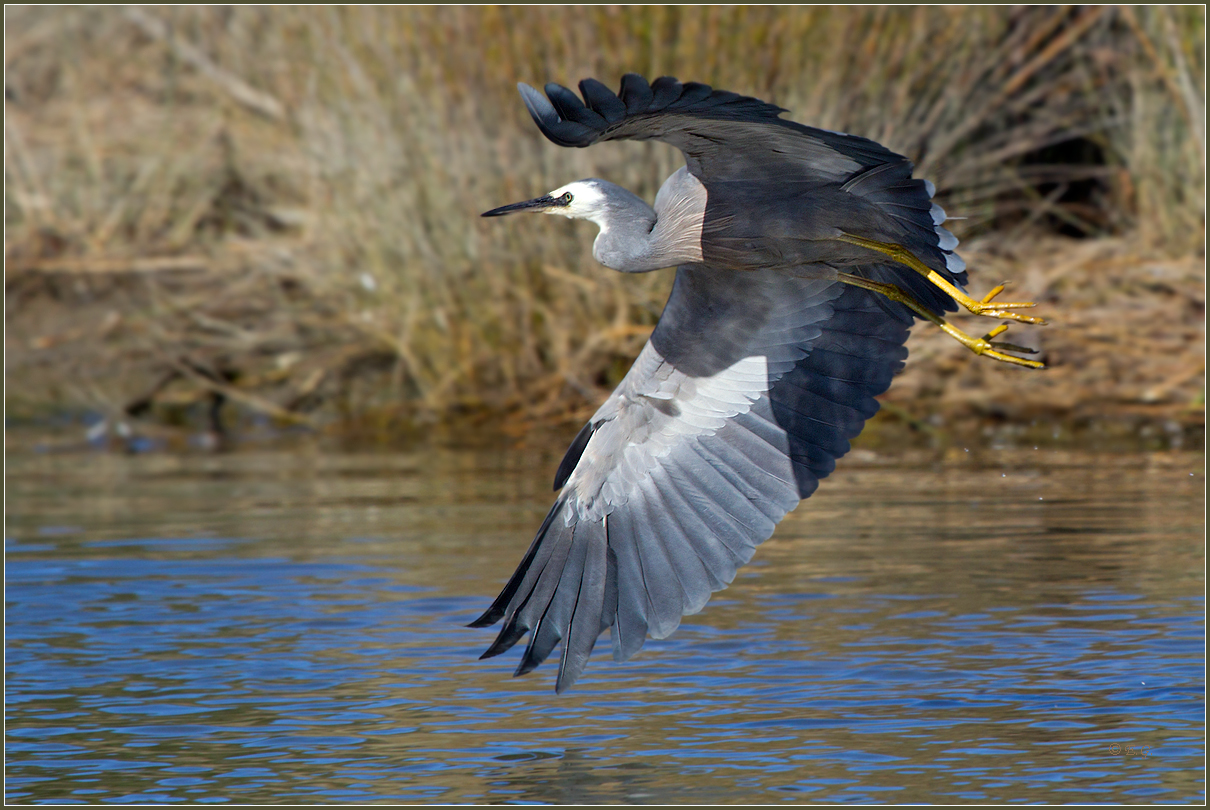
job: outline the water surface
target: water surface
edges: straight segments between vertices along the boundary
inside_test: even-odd
[[[521,651],[477,662],[494,633],[463,627],[487,606],[521,557],[552,498],[547,486],[558,456],[523,451],[369,454],[252,452],[188,456],[9,452],[6,532],[6,799],[21,802],[713,802],[1187,802],[1204,800],[1204,457],[1178,453],[1123,455],[1030,450],[854,455],[784,522],[732,585],[667,641],[652,641],[626,665],[611,662],[607,637],[574,690],[555,697],[551,661],[523,679],[509,677]]]

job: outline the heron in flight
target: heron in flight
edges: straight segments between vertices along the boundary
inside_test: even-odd
[[[515,676],[530,672],[563,643],[555,690],[561,693],[578,679],[600,634],[609,629],[615,661],[628,660],[649,636],[662,640],[729,583],[786,514],[813,493],[880,405],[876,401],[908,356],[904,343],[915,316],[930,321],[981,356],[1037,369],[1042,363],[1016,356],[1033,350],[995,340],[1006,324],[975,338],[950,325],[942,315],[960,305],[978,315],[1042,324],[1019,311],[1034,304],[995,302],[1002,285],[977,301],[961,290],[968,279],[930,182],[912,178],[912,163],[869,139],[803,126],[780,117],[784,109],[757,99],[663,76],[652,83],[628,73],[617,95],[592,78],[579,83],[583,100],[557,83],[545,85],[546,97],[523,83],[518,88],[537,126],[555,145],[581,147],[608,140],[660,140],[680,148],[687,164],[666,179],[652,206],[618,185],[594,178],[573,182],[535,199],[487,211],[485,218],[526,211],[586,219],[600,227],[592,253],[601,264],[628,274],[676,266],[672,293],[649,340],[620,385],[578,433],[554,476],[557,499],[516,571],[495,601],[471,627],[505,623],[483,658],[499,655],[531,633]]]

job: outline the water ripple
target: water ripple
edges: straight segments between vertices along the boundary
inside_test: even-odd
[[[640,803],[1201,801],[1204,796],[1205,660],[1200,519],[1204,494],[1183,468],[1151,465],[1147,474],[1115,475],[1105,458],[1065,459],[1062,474],[1040,466],[1024,490],[1002,487],[1000,469],[872,468],[841,474],[785,523],[734,585],[673,635],[618,666],[603,643],[577,689],[555,698],[548,665],[527,679],[509,679],[515,656],[477,662],[490,634],[466,628],[513,565],[546,505],[543,492],[492,490],[520,473],[499,457],[465,455],[439,463],[431,481],[391,476],[411,462],[320,460],[311,475],[253,456],[177,461],[172,476],[155,457],[13,460],[7,563],[7,800],[26,803],[591,802]],[[982,524],[964,506],[976,496],[989,516]],[[1036,503],[1037,478],[1048,479],[1052,498]],[[871,507],[869,491],[893,493]],[[41,467],[24,479],[22,463]],[[376,502],[372,526],[363,506]]]

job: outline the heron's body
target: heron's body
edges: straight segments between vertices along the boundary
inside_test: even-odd
[[[624,380],[578,434],[555,476],[560,495],[512,579],[474,627],[506,621],[485,657],[504,652],[529,632],[533,633],[516,674],[530,671],[563,642],[557,689],[561,692],[579,676],[599,635],[609,628],[616,660],[625,660],[641,647],[647,635],[663,639],[733,578],[786,513],[811,494],[879,406],[874,398],[886,390],[908,354],[903,345],[915,315],[943,324],[940,314],[957,306],[938,284],[965,285],[964,267],[927,182],[911,178],[911,163],[871,141],[782,121],[772,104],[665,78],[651,85],[630,74],[617,97],[592,80],[580,83],[588,107],[563,87],[547,85],[548,100],[522,84],[522,95],[544,135],[563,146],[585,146],[600,140],[658,138],[682,148],[688,164],[665,182],[652,207],[628,191],[600,180],[577,181],[538,199],[494,210],[487,215],[534,210],[588,219],[601,226],[593,254],[602,264],[626,273],[678,266],[673,291],[652,336]]]

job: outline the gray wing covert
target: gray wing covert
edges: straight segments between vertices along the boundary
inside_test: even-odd
[[[642,646],[648,633],[662,639],[678,628],[682,616],[700,611],[712,592],[726,587],[787,512],[813,491],[877,407],[874,397],[885,389],[904,356],[905,325],[886,316],[865,291],[822,279],[794,278],[768,271],[736,274],[695,266],[679,268],[671,297],[651,339],[624,380],[578,436],[559,470],[566,471],[562,492],[514,576],[492,606],[472,626],[488,626],[503,618],[505,624],[484,658],[507,650],[528,632],[532,634],[516,674],[532,671],[560,642],[564,643],[556,689],[563,692],[580,675],[599,634],[610,628],[615,660],[626,660]]]

